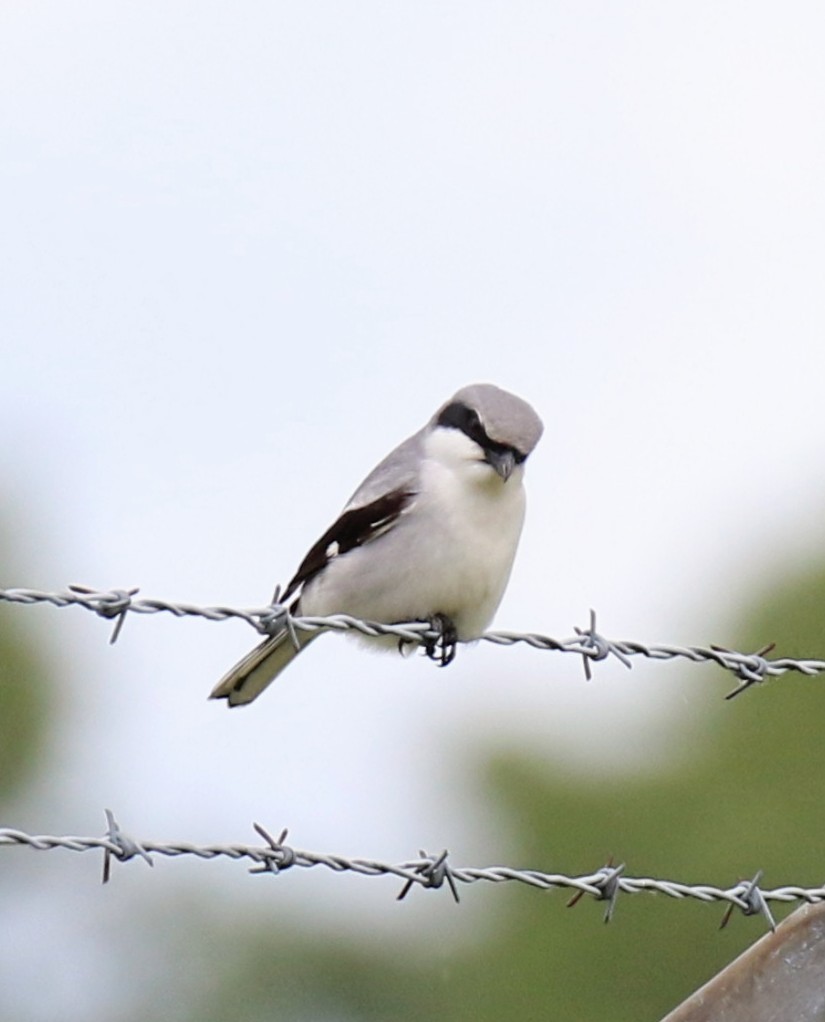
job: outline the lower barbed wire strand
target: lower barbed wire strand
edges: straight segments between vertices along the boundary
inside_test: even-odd
[[[365,876],[389,876],[426,887],[435,886],[429,873],[435,860],[426,856],[396,864],[373,860],[299,850],[287,845],[270,847],[239,844],[198,845],[187,842],[169,842],[139,841],[124,836],[120,838],[68,835],[32,835],[18,829],[0,828],[0,847],[24,846],[39,851],[60,849],[79,852],[102,851],[117,859],[125,860],[137,856],[194,857],[207,860],[226,858],[236,861],[248,860],[253,864],[273,863],[272,873],[296,866],[304,868],[323,867],[337,873],[351,872]],[[479,867],[450,866],[444,852],[441,858],[452,881],[461,884],[514,882],[545,891],[566,890],[603,898],[606,869],[578,876],[501,866]],[[725,903],[748,911],[746,896],[753,885],[742,881],[728,888],[704,884],[689,884],[667,879],[618,875],[614,870],[616,891],[625,894],[661,893],[676,900],[694,899],[706,903]],[[825,887],[806,888],[801,886],[787,885],[773,889],[758,889],[764,902],[796,903],[814,903],[825,901]]]

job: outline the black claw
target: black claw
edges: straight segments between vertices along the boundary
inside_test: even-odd
[[[444,667],[451,663],[456,654],[458,638],[455,626],[451,620],[445,615],[438,613],[429,618],[429,622],[433,630],[438,633],[435,638],[425,640],[424,648],[426,656],[439,663],[439,666]]]

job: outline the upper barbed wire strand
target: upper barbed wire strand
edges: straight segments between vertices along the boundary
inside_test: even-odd
[[[48,592],[25,588],[0,589],[0,601],[25,605],[47,603],[57,607],[80,606],[116,623],[111,642],[116,640],[127,614],[169,613],[177,617],[197,617],[212,621],[243,620],[264,635],[286,625],[298,631],[336,631],[355,630],[369,636],[390,635],[405,641],[424,645],[439,637],[428,622],[385,624],[363,620],[342,614],[328,617],[292,616],[286,607],[276,602],[264,607],[241,608],[223,605],[206,606],[168,600],[137,598],[138,589],[95,590],[79,586],[71,586],[62,591]],[[712,663],[734,674],[739,682],[728,698],[769,677],[794,672],[809,676],[825,673],[825,659],[783,657],[768,659],[763,655],[773,647],[767,647],[755,653],[743,653],[713,645],[678,645],[607,639],[596,630],[595,614],[591,611],[589,628],[576,629],[576,635],[564,640],[533,632],[492,631],[480,636],[481,641],[507,646],[525,644],[533,648],[574,654],[582,656],[588,678],[592,662],[612,657],[630,668],[630,657],[640,657],[658,661],[681,659],[696,663]]]

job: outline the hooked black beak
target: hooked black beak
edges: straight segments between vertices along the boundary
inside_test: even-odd
[[[511,449],[499,450],[500,451],[487,449],[485,453],[485,459],[494,469],[504,482],[508,480],[516,464],[516,455]]]

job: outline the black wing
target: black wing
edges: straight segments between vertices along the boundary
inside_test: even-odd
[[[400,489],[391,492],[367,504],[344,511],[337,520],[310,549],[287,587],[282,599],[286,601],[303,585],[324,569],[331,560],[376,538],[392,526],[416,495],[413,491]]]

